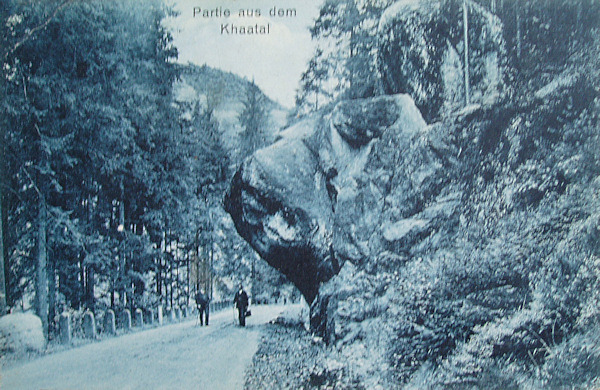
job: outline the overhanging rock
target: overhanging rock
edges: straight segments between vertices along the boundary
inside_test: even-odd
[[[331,238],[332,212],[330,200],[326,191],[325,178],[317,157],[307,146],[305,140],[317,130],[316,122],[308,120],[287,131],[285,137],[273,145],[257,152],[245,161],[235,175],[225,201],[226,211],[231,214],[239,234],[272,266],[287,276],[297,287],[309,303],[316,297],[320,283],[327,281],[335,274],[336,266],[329,253]]]
[[[311,304],[317,296],[320,286],[337,274],[345,261],[360,262],[360,258],[366,256],[361,244],[369,240],[368,236],[380,235],[377,214],[382,212],[380,197],[374,193],[385,190],[386,184],[379,190],[372,190],[379,185],[380,172],[388,172],[395,161],[382,158],[381,153],[389,157],[389,153],[376,145],[380,142],[392,145],[406,142],[416,136],[425,128],[426,124],[411,98],[406,94],[341,102],[330,114],[313,116],[284,131],[278,142],[253,154],[241,166],[235,175],[225,199],[225,209],[231,216],[240,235],[272,266],[287,276]]]

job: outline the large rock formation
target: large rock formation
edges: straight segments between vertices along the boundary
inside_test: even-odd
[[[503,90],[504,56],[504,46],[501,23],[497,17],[474,2],[467,1],[468,39],[468,67],[465,66],[464,12],[461,1],[419,0],[402,0],[387,9],[382,17],[379,28],[381,37],[378,52],[379,66],[385,91],[389,94],[406,93],[412,96],[428,122],[464,104],[465,100],[465,68],[469,70],[470,103],[488,103],[497,99]]]
[[[363,168],[374,159],[381,159],[385,148],[373,148],[376,143],[413,137],[425,129],[425,123],[409,96],[397,96],[340,103],[329,115],[306,119],[284,132],[281,139],[273,145],[258,152],[244,162],[236,174],[226,198],[225,206],[235,222],[238,231],[267,262],[287,276],[301,291],[310,304],[314,301],[320,285],[339,271],[343,261],[348,258],[356,259],[361,256],[362,241],[374,228],[380,218],[370,214],[382,211],[376,206],[379,200],[371,194],[359,194],[368,182],[362,181]],[[367,220],[359,233],[354,229]],[[394,159],[386,163],[396,163]]]
[[[401,92],[407,95],[341,102],[328,114],[306,119],[284,132],[280,141],[250,157],[238,170],[226,199],[226,207],[232,216],[239,232],[265,260],[290,278],[311,303],[317,295],[319,286],[339,271],[345,260],[360,262],[388,246],[397,246],[405,235],[427,230],[427,219],[405,219],[425,209],[425,203],[438,193],[445,180],[443,165],[447,163],[444,141],[429,141],[421,111],[429,119],[463,101],[462,30],[454,8],[459,3],[434,0],[403,0],[390,7],[381,20],[379,58],[384,87],[389,94]],[[471,63],[474,101],[496,98],[501,87],[500,57],[502,49],[498,20],[473,3],[470,7],[470,44],[474,59]]]
[[[225,203],[226,209],[232,216],[238,231],[266,261],[286,275],[299,289],[309,302],[313,301],[318,291],[319,284],[328,280],[336,270],[335,262],[328,256],[332,221],[332,212],[325,186],[325,179],[315,154],[306,146],[306,138],[318,128],[318,121],[308,120],[287,131],[283,139],[271,146],[256,153],[244,162],[235,175]]]
[[[578,350],[579,337],[591,343],[597,341],[599,274],[598,269],[600,205],[597,151],[600,147],[598,91],[586,77],[572,72],[558,75],[543,88],[517,103],[495,100],[499,78],[478,76],[474,82],[474,99],[482,104],[452,110],[448,95],[445,58],[460,57],[460,44],[433,32],[438,1],[399,1],[381,20],[380,58],[384,84],[393,95],[338,103],[331,111],[315,114],[285,131],[277,143],[252,155],[239,169],[225,200],[239,232],[263,258],[290,278],[311,304],[311,327],[334,347],[330,357],[348,370],[364,388],[399,388],[399,382],[413,388],[484,387],[491,381],[499,387],[527,387],[516,373],[544,372],[549,378],[558,366],[567,376],[574,365],[560,368],[560,360],[600,362],[600,352]],[[496,26],[495,19],[482,12],[471,22],[475,32]],[[491,67],[472,66],[493,75],[502,59],[492,49],[482,61]],[[421,44],[406,50],[404,37],[413,25]],[[432,61],[404,70],[415,53],[423,54]],[[448,109],[437,123],[425,123]]]

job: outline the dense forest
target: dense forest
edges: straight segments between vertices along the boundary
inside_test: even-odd
[[[0,185],[1,219],[1,311],[34,309],[42,320],[46,334],[52,339],[60,312],[66,310],[81,313],[85,310],[152,308],[160,304],[169,307],[191,304],[190,297],[199,287],[220,300],[214,286],[228,292],[216,273],[244,282],[258,273],[277,279],[263,264],[255,264],[256,257],[242,240],[229,237],[235,234],[221,207],[222,194],[232,166],[239,158],[264,144],[259,135],[269,114],[264,96],[254,84],[209,69],[176,64],[177,51],[163,21],[175,13],[160,0],[135,3],[120,1],[1,1],[2,55],[1,181]],[[214,114],[231,84],[237,82],[239,100],[233,120],[240,123],[241,140],[232,146]],[[185,99],[177,95],[177,86],[187,81],[204,87]],[[221,91],[201,81],[211,71],[213,81],[222,78]],[[230,153],[233,147],[246,152]]]

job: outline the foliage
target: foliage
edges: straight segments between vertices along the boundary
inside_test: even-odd
[[[361,172],[351,176],[353,196],[370,195],[365,207],[342,225],[351,224],[353,237],[338,245],[339,257],[346,261],[341,272],[319,290],[319,299],[312,310],[319,330],[334,346],[328,354],[348,356],[347,366],[356,370],[363,384],[374,380],[384,388],[592,388],[598,385],[599,284],[598,253],[599,120],[598,89],[598,3],[586,1],[528,1],[522,2],[485,0],[469,2],[471,9],[484,9],[500,18],[502,39],[506,42],[505,62],[508,68],[507,94],[495,103],[485,102],[460,110],[443,111],[424,132],[409,143],[391,127],[369,147],[372,158]],[[342,57],[321,53],[310,66],[299,102],[314,104],[314,86],[328,85],[316,77],[314,69],[323,66],[322,74],[344,75]],[[395,240],[377,236],[379,226],[367,230],[378,213],[394,222],[424,218],[426,227]],[[343,37],[336,16],[342,14],[341,2],[327,1],[315,26],[322,39]],[[439,1],[447,21],[459,20],[462,1]],[[348,83],[332,99],[357,96]],[[453,22],[448,37],[460,44],[460,26]],[[348,259],[341,258],[350,244],[364,250]],[[430,49],[425,41],[416,52]],[[378,360],[385,349],[385,363]],[[418,153],[434,155],[429,160]],[[430,217],[434,209],[442,214]],[[380,367],[371,372],[368,365]]]
[[[317,44],[317,48],[302,77],[297,97],[298,111],[302,113],[317,110],[333,100],[367,97],[382,94],[381,77],[376,60],[381,43],[388,39],[397,39],[391,31],[381,31],[380,19],[385,10],[397,1],[327,0],[323,4],[311,30],[312,37]],[[520,88],[540,88],[556,69],[562,67],[592,35],[593,28],[598,26],[600,11],[597,3],[589,0],[565,1],[530,0],[525,2],[492,0],[473,0],[467,2],[469,13],[491,13],[498,17],[502,24],[501,36],[506,45],[506,60],[509,66],[510,84],[514,93]],[[447,29],[442,35],[451,41],[453,45],[462,46],[459,40],[462,34],[462,0],[441,0],[432,3],[438,3],[442,16],[431,29],[441,31]],[[474,73],[484,74],[485,57],[477,51],[488,50],[472,37],[490,35],[486,31],[482,35],[475,31],[470,31],[470,49],[476,49],[469,55],[475,63]],[[427,3],[416,0],[411,1],[417,6]],[[430,74],[432,80],[442,76],[438,74]],[[429,47],[435,52],[441,48]],[[476,30],[482,26],[469,26]],[[475,84],[480,76],[475,75]],[[416,38],[412,37],[409,42],[414,42]]]
[[[5,93],[2,102],[3,171],[2,204],[5,217],[2,239],[5,244],[8,305],[28,307],[33,296],[47,300],[50,311],[39,315],[50,320],[51,330],[57,312],[66,307],[80,308],[137,307],[162,303],[172,305],[185,301],[190,292],[180,270],[193,254],[196,229],[211,229],[202,223],[208,204],[214,205],[227,174],[228,159],[221,146],[220,132],[211,110],[177,105],[173,96],[173,85],[181,70],[172,62],[178,55],[161,21],[172,12],[157,0],[133,4],[119,1],[90,1],[76,2],[33,2],[7,1],[2,3],[3,43],[16,48],[3,54],[2,88]],[[42,252],[48,259],[48,292],[39,290],[34,283]],[[190,110],[195,111],[189,118],[184,114]]]
[[[394,1],[386,0],[326,0],[321,7],[320,12],[311,29],[311,35],[317,43],[317,49],[302,76],[297,96],[298,110],[302,113],[319,109],[319,107],[339,98],[358,98],[375,96],[378,91],[375,55],[378,38],[377,31],[380,15]]]

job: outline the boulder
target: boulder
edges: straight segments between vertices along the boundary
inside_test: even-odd
[[[6,351],[16,353],[25,353],[29,351],[42,352],[46,345],[46,341],[43,332],[41,319],[36,315],[28,313],[15,313],[6,315],[0,318],[0,349],[3,353]]]
[[[343,139],[350,145],[354,147],[366,146],[372,139],[380,137],[383,132],[389,127],[395,123],[398,118],[397,106],[393,99],[383,97],[381,98],[344,101],[337,105],[332,114],[332,124]]]
[[[290,278],[309,302],[313,301],[318,291],[319,284],[326,281],[334,274],[335,266],[328,256],[331,239],[332,212],[331,203],[326,190],[325,175],[315,152],[308,147],[306,140],[320,128],[318,122],[312,118],[304,121],[287,131],[283,138],[271,146],[257,152],[244,162],[235,175],[225,199],[225,208],[230,214],[240,235],[272,266]]]
[[[413,158],[423,171],[433,156],[419,156],[419,150],[405,150],[409,142],[425,130],[426,124],[411,98],[407,94],[340,102],[329,115],[311,117],[302,121],[284,132],[278,143],[257,152],[245,161],[235,175],[225,200],[225,208],[231,215],[238,231],[267,262],[287,276],[298,288],[310,304],[315,300],[320,286],[337,273],[346,259],[358,262],[369,252],[369,236],[383,234],[380,230],[382,219],[382,195],[389,186],[390,172],[402,169],[399,164],[403,158]],[[426,173],[420,173],[419,180],[425,180]]]

